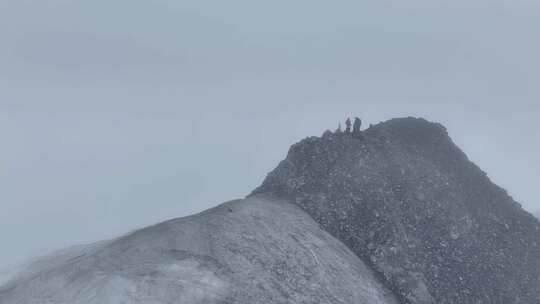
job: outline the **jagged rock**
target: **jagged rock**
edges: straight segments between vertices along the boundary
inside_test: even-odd
[[[375,270],[399,297],[402,303],[540,303],[540,222],[524,210],[504,190],[493,184],[481,170],[467,159],[466,155],[452,142],[443,126],[416,117],[391,120],[371,127],[363,132],[363,141],[343,133],[320,138],[310,137],[292,146],[287,156],[254,193],[270,193],[281,198],[294,202],[308,213],[325,229],[344,243]]]
[[[540,221],[525,211],[502,189],[497,186],[455,146],[442,126],[422,119],[406,118],[392,120],[373,126],[362,132],[362,137],[343,132],[325,132],[322,137],[310,137],[292,146],[287,157],[246,200],[232,201],[193,216],[168,221],[112,240],[65,250],[37,260],[0,288],[0,303],[20,304],[213,303],[393,303],[504,303],[540,303]]]
[[[303,211],[295,205],[265,197],[253,197],[249,199],[229,202],[194,216],[172,220],[134,232],[120,238],[91,245],[68,249],[38,260],[0,289],[0,304],[131,304],[137,303],[154,304],[169,303],[192,304],[228,303],[232,304],[303,303],[333,303],[398,304],[391,292],[383,287],[361,260],[344,245],[324,231]]]

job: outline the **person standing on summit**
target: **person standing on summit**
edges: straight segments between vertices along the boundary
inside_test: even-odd
[[[345,133],[350,133],[351,131],[351,122],[350,118],[347,118],[346,123],[345,121],[346,126]]]
[[[353,127],[353,134],[359,134],[360,132],[361,124],[362,124],[361,120],[357,117],[355,117]]]

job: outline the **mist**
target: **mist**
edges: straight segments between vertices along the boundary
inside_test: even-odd
[[[290,145],[305,137],[322,134],[326,129],[333,129],[348,116],[360,116],[366,125],[394,117],[415,116],[443,123],[456,143],[495,181],[531,212],[540,209],[535,189],[540,178],[540,136],[538,131],[539,101],[540,42],[536,37],[540,22],[540,4],[536,1],[340,1],[274,1],[266,3],[249,1],[70,1],[66,0],[34,1],[9,0],[0,2],[0,136],[4,140],[0,152],[0,224],[0,269],[66,246],[112,237],[155,222],[199,212],[226,200],[247,196],[285,156]]]

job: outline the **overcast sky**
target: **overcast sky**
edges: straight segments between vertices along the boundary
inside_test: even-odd
[[[304,137],[321,134],[326,129],[334,129],[348,114],[362,117],[367,124],[399,116],[420,116],[445,124],[456,143],[497,182],[528,210],[540,209],[537,191],[540,174],[540,38],[540,4],[539,0],[363,1],[274,0],[270,1],[92,0],[0,0],[0,247],[0,268],[70,245],[112,237],[166,219],[191,214],[228,200],[245,196],[284,158],[290,145]]]

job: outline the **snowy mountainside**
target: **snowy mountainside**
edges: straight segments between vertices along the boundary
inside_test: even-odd
[[[228,202],[196,215],[175,219],[142,229],[118,238],[90,245],[74,247],[39,258],[0,287],[0,304],[24,304],[203,303],[398,303],[406,304],[469,303],[540,304],[540,222],[527,212],[502,189],[493,183],[452,141],[442,125],[415,118],[400,118],[381,123],[361,132],[325,132],[322,137],[310,137],[292,146],[287,156],[246,199]]]
[[[172,220],[139,230],[119,238],[87,246],[76,247],[53,254],[36,261],[14,279],[0,288],[0,303],[19,304],[51,304],[186,303],[363,303],[385,304],[397,303],[392,294],[375,277],[371,270],[353,253],[345,246],[320,228],[311,217],[294,205],[264,196],[258,196],[247,199],[229,202],[196,215]]]

